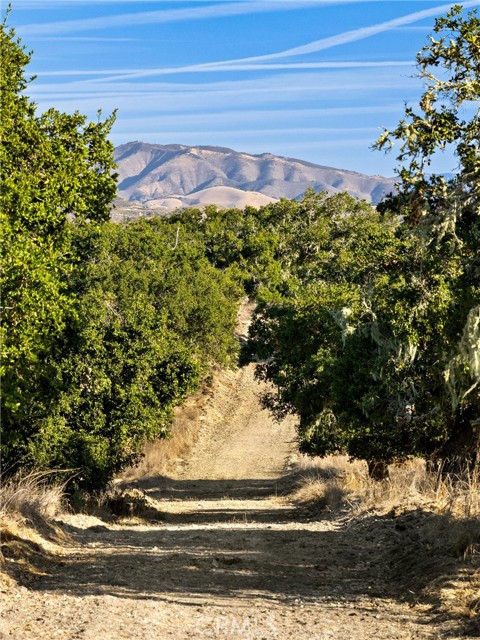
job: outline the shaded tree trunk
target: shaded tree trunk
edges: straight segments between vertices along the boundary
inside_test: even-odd
[[[443,475],[451,474],[456,475],[460,475],[467,471],[471,472],[480,468],[480,418],[479,411],[480,407],[473,404],[462,412],[457,414],[453,428],[450,437],[437,454],[436,458],[440,463]]]

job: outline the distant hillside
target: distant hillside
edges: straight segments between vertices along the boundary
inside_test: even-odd
[[[111,210],[111,220],[114,222],[126,222],[135,220],[141,217],[151,217],[157,215],[165,214],[166,210],[164,209],[156,210],[134,201],[130,202],[118,196],[113,200],[113,206]]]
[[[378,176],[369,176],[354,172],[322,166],[299,160],[281,157],[270,154],[252,155],[221,147],[148,144],[140,142],[132,142],[119,146],[115,151],[119,177],[119,195],[125,200],[165,212],[180,207],[215,203],[223,207],[243,207],[247,205],[260,206],[284,197],[300,198],[310,186],[316,191],[327,190],[332,193],[347,191],[354,196],[377,204],[388,193],[394,189],[394,180]]]

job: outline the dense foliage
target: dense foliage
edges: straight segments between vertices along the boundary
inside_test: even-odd
[[[428,288],[420,302],[425,308],[424,314],[436,336],[423,348],[424,368],[438,380],[438,390],[432,398],[430,411],[438,411],[447,426],[448,440],[438,453],[449,465],[457,459],[480,463],[480,142],[480,20],[476,10],[464,16],[461,6],[456,5],[446,16],[437,20],[430,42],[417,56],[419,75],[426,87],[417,112],[407,107],[406,117],[393,132],[386,131],[377,143],[377,148],[385,148],[399,140],[402,144],[398,158],[400,182],[398,197],[384,203],[384,208],[399,211],[405,215],[411,228],[411,234],[419,238],[430,273],[441,274],[451,299],[445,321],[436,325],[435,314],[437,307]],[[435,156],[447,149],[453,150],[458,163],[454,178],[428,173],[435,164]],[[420,385],[420,395],[425,394],[425,385]],[[440,292],[440,283],[435,283],[434,290]],[[440,384],[440,379],[446,383],[446,388]]]
[[[389,198],[377,212],[355,212],[352,202],[336,216],[333,212],[339,201],[317,197],[307,234],[289,237],[287,269],[294,276],[277,299],[268,300],[260,307],[252,335],[257,352],[267,361],[261,368],[261,375],[275,383],[278,392],[265,400],[278,413],[291,411],[300,415],[300,446],[307,452],[322,455],[339,451],[374,461],[388,462],[412,455],[427,455],[445,460],[475,463],[478,458],[480,430],[480,213],[479,209],[480,155],[478,102],[480,95],[480,24],[475,11],[464,18],[460,7],[454,7],[447,17],[437,20],[431,42],[418,56],[419,75],[427,84],[420,104],[421,116],[408,107],[405,118],[393,132],[385,132],[376,145],[381,148],[400,139],[399,195]],[[437,152],[453,146],[459,162],[458,172],[453,179],[427,173]]]
[[[144,440],[167,434],[173,407],[198,386],[212,364],[232,362],[236,352],[233,330],[241,290],[231,277],[210,264],[198,235],[183,228],[181,236],[173,226],[155,220],[119,226],[108,223],[110,204],[116,190],[112,144],[106,139],[114,118],[89,124],[81,114],[68,115],[52,110],[39,116],[24,92],[28,85],[24,70],[30,59],[11,30],[1,26],[2,63],[1,158],[2,202],[2,454],[4,470],[13,471],[20,466],[75,469],[78,485],[100,489],[120,468],[136,460]]]
[[[70,240],[68,216],[73,215],[79,222],[88,219],[96,223],[109,217],[108,205],[116,190],[111,144],[106,137],[113,122],[113,118],[92,125],[81,114],[67,115],[52,109],[38,116],[35,105],[23,94],[29,82],[25,76],[25,67],[31,59],[10,29],[3,23],[0,34],[1,56],[2,60],[0,130],[2,143],[0,149],[2,253],[2,412],[4,464],[10,464],[9,452],[16,451],[31,431],[32,413],[37,402],[49,402],[49,394],[44,392],[51,374],[44,362],[56,347],[57,336],[65,330],[68,319],[74,312],[74,298],[67,293],[66,283],[74,264],[69,252]]]
[[[55,405],[43,416],[37,416],[37,432],[29,441],[28,452],[32,462],[43,467],[78,467],[87,486],[101,486],[116,472],[136,459],[144,441],[168,434],[173,408],[197,388],[213,363],[228,364],[236,352],[233,334],[237,302],[240,292],[237,285],[209,264],[201,250],[184,239],[176,244],[175,234],[158,220],[122,226],[108,223],[100,228],[83,227],[73,229],[72,250],[78,256],[80,265],[70,277],[70,289],[77,297],[76,316],[62,336],[60,355],[45,361],[51,372],[50,383],[56,388]]]
[[[2,446],[4,466],[13,470],[21,466],[76,469],[81,486],[100,489],[120,469],[138,458],[143,441],[168,434],[173,407],[197,387],[212,365],[233,363],[238,352],[233,332],[238,301],[245,292],[259,301],[248,350],[259,359],[258,376],[273,383],[275,391],[265,396],[265,404],[279,417],[291,412],[300,416],[299,441],[302,450],[314,455],[344,452],[377,465],[415,455],[476,463],[480,434],[480,128],[478,102],[480,95],[480,24],[475,12],[465,17],[457,6],[437,21],[430,44],[418,56],[419,75],[427,85],[417,114],[410,107],[394,132],[386,131],[375,145],[382,149],[400,140],[399,191],[376,209],[347,195],[307,192],[301,200],[283,200],[258,209],[191,209],[163,218],[116,226],[107,221],[116,178],[108,134],[114,117],[91,124],[80,114],[66,115],[53,110],[39,116],[26,95],[25,67],[31,58],[4,24],[1,33],[2,58],[1,165],[2,193]],[[429,173],[438,151],[453,147],[460,165],[453,179]]]

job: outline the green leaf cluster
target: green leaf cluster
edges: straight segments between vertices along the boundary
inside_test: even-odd
[[[56,388],[55,404],[50,412],[37,417],[37,432],[29,439],[27,455],[35,465],[45,467],[73,467],[81,469],[80,481],[89,488],[104,486],[114,473],[137,460],[143,442],[168,435],[172,417],[172,409],[197,388],[213,364],[228,364],[235,360],[236,346],[233,335],[239,289],[237,284],[209,264],[199,247],[190,245],[188,236],[180,237],[177,244],[172,228],[156,220],[123,225],[105,224],[101,227],[75,227],[72,233],[72,248],[82,266],[72,274],[69,285],[77,298],[77,312],[73,322],[64,333],[60,360],[47,360],[47,365],[56,375],[51,381]]]
[[[91,124],[80,114],[67,115],[52,109],[38,116],[35,105],[24,94],[29,82],[24,74],[31,57],[4,22],[1,29],[2,77],[1,143],[2,321],[2,453],[4,468],[12,472],[21,467],[75,469],[77,485],[91,489],[103,488],[116,472],[138,459],[144,440],[168,435],[173,408],[199,385],[212,366],[234,363],[238,348],[233,336],[237,306],[243,290],[234,275],[213,266],[205,254],[205,244],[199,233],[163,220],[141,221],[124,226],[108,223],[116,182],[113,147],[107,138],[115,116]]]
[[[405,118],[393,132],[386,131],[375,145],[380,149],[400,141],[399,191],[375,210],[347,201],[345,196],[328,198],[310,193],[303,203],[287,205],[302,212],[301,219],[287,221],[294,234],[280,232],[281,262],[284,287],[275,286],[264,298],[252,330],[253,349],[263,361],[259,375],[273,382],[277,390],[264,400],[278,416],[292,411],[300,416],[299,438],[301,449],[317,456],[343,451],[354,457],[389,462],[417,454],[467,465],[479,462],[480,432],[480,383],[479,368],[480,338],[480,137],[478,104],[480,97],[480,23],[475,11],[465,16],[457,5],[446,16],[436,21],[433,38],[417,57],[419,75],[426,87],[418,115],[408,106]],[[428,173],[436,155],[449,147],[453,145],[460,167],[453,178]],[[282,212],[282,203],[270,207]]]
[[[81,485],[93,489],[103,487],[118,470],[137,460],[144,440],[168,435],[173,407],[195,390],[213,365],[234,363],[239,351],[233,336],[238,301],[245,292],[259,302],[246,355],[260,360],[258,376],[273,383],[275,391],[265,395],[264,402],[279,418],[288,413],[298,413],[300,449],[316,456],[339,452],[371,461],[389,462],[416,455],[477,463],[480,438],[480,355],[479,58],[480,26],[475,11],[465,17],[457,6],[435,24],[435,36],[417,58],[420,76],[427,84],[418,115],[410,107],[397,128],[378,139],[378,149],[400,141],[399,190],[376,209],[347,195],[307,192],[301,200],[281,200],[258,209],[191,209],[166,217],[116,226],[106,221],[116,182],[109,132],[115,116],[89,124],[81,114],[66,115],[53,110],[39,116],[24,92],[28,84],[23,70],[31,58],[4,24],[1,39],[5,72],[2,77],[1,148],[2,298],[3,453],[5,466],[77,468]],[[428,173],[435,154],[453,144],[460,163],[453,179]]]

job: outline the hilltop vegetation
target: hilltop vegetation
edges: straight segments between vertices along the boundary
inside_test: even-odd
[[[346,194],[307,193],[301,201],[283,199],[257,209],[191,209],[163,218],[118,225],[107,222],[109,205],[115,194],[113,147],[107,138],[115,116],[89,124],[81,114],[67,115],[51,110],[40,116],[24,92],[28,84],[24,70],[30,59],[12,30],[2,26],[2,112],[3,346],[3,460],[10,472],[22,467],[76,469],[76,486],[99,490],[122,468],[138,459],[144,440],[168,435],[173,407],[198,387],[213,366],[234,363],[238,351],[233,335],[237,305],[245,292],[259,302],[249,350],[264,360],[259,376],[274,383],[278,392],[265,398],[265,404],[279,416],[294,412],[300,416],[299,440],[303,450],[314,455],[341,453],[370,460],[371,472],[381,477],[385,464],[411,456],[424,456],[454,466],[478,463],[480,391],[480,171],[478,111],[471,116],[480,95],[480,24],[475,12],[464,17],[458,6],[435,24],[435,38],[418,56],[419,74],[426,82],[419,115],[409,109],[397,129],[382,136],[377,147],[400,140],[399,193],[377,208]],[[455,147],[460,168],[452,179],[427,174],[432,156],[450,144]]]

